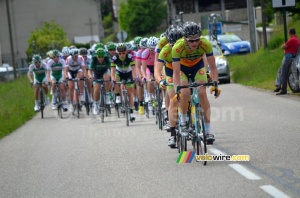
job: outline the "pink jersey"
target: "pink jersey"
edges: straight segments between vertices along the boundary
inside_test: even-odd
[[[144,50],[141,56],[142,61],[146,61],[147,66],[154,66],[155,56],[155,51],[150,51],[148,48]]]
[[[135,53],[135,60],[141,60],[142,52],[145,50],[141,48]]]

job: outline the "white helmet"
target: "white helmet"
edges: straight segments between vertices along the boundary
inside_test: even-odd
[[[157,38],[153,36],[151,36],[147,41],[147,47],[151,49],[155,49],[158,43]]]
[[[69,47],[66,46],[62,48],[62,55],[65,56],[69,56],[70,54],[70,52]]]

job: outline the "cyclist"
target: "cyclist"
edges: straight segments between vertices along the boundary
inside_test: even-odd
[[[137,93],[139,101],[139,107],[138,111],[140,115],[143,115],[144,113],[143,99],[143,95],[142,76],[142,70],[141,65],[142,67],[142,61],[141,57],[142,53],[147,47],[147,38],[137,37],[134,40],[135,44],[138,46],[138,50],[136,53],[135,58],[136,70],[136,74],[139,80],[139,83],[137,83]]]
[[[151,80],[154,79],[154,69],[155,53],[155,49],[157,45],[157,38],[153,36],[147,40],[147,49],[144,50],[142,54],[142,74],[145,79],[145,76],[147,80]],[[148,102],[148,107],[149,111],[152,111],[152,101],[154,98],[154,82],[148,82],[147,85],[146,96],[144,99],[147,104]]]
[[[60,57],[66,61],[67,57],[71,54],[70,53],[69,47],[66,46],[62,48],[61,54],[62,56]]]
[[[88,72],[89,68],[88,68],[90,64],[91,60],[91,58],[92,57],[88,56],[88,51],[85,47],[79,49],[79,55],[82,56],[83,59],[86,67],[86,73],[83,75],[86,77],[88,76]],[[92,102],[92,93],[91,95],[92,89],[92,83],[87,77],[87,85],[89,96],[88,94],[89,102]]]
[[[92,60],[89,65],[88,75],[90,79],[99,80],[97,79],[110,80],[110,69],[109,71],[110,66],[110,62],[109,58],[105,55],[106,53],[104,49],[100,48],[95,52],[95,57],[92,58]],[[100,84],[96,82],[93,83],[94,88],[93,92],[94,100],[93,109],[93,113],[96,115],[98,112],[97,105],[98,99],[99,101],[100,88]],[[107,94],[110,90],[109,82],[105,82],[105,86],[106,92]],[[106,100],[110,100],[108,99],[106,94]]]
[[[52,109],[55,110],[57,109],[56,100],[54,93],[55,93],[56,89],[56,87],[54,83],[57,82],[63,82],[64,78],[65,62],[64,60],[60,58],[60,52],[57,50],[52,50],[52,59],[49,60],[47,66],[48,64],[48,69],[50,72],[50,79],[47,80],[50,82],[52,82],[52,91],[53,95],[52,104]],[[63,110],[66,111],[67,111],[66,102],[66,97],[65,86],[63,83],[61,84],[60,85],[60,89],[63,102]]]
[[[129,101],[130,109],[130,120],[133,121],[135,120],[135,116],[133,112],[134,107],[133,92],[133,86],[134,88],[133,80],[135,72],[135,65],[133,59],[131,55],[126,53],[126,46],[124,43],[120,43],[117,47],[117,54],[112,58],[111,67],[111,76],[113,81],[122,81],[124,80],[128,82],[133,82],[131,83],[126,85],[126,88],[128,92]],[[116,104],[117,103],[121,103],[120,94],[120,87],[119,85],[115,85]]]
[[[155,66],[155,79],[161,88],[165,89],[164,85],[165,85],[166,82],[171,83],[173,83],[173,78],[172,80],[173,75],[172,60],[172,47],[176,42],[178,39],[182,38],[182,29],[179,27],[173,27],[175,28],[169,30],[167,35],[166,36],[167,42],[169,43],[164,46],[159,54],[158,61],[156,65]],[[177,144],[175,142],[176,130],[175,132],[176,127],[176,123],[177,119],[175,115],[176,115],[176,107],[174,103],[174,101],[169,99],[170,101],[169,109],[167,113],[168,113],[171,135],[168,141],[168,146],[173,147]],[[166,91],[167,89],[167,95],[172,99],[175,95],[174,87],[172,86],[167,86]],[[165,73],[165,79],[161,79],[161,75],[163,68],[164,65]]]
[[[195,22],[189,21],[184,23],[183,28],[183,38],[179,39],[174,45],[172,49],[172,55],[173,79],[175,91],[178,85],[187,85],[189,77],[193,82],[202,83],[206,83],[207,81],[206,71],[202,57],[203,54],[206,53],[207,58],[211,71],[211,76],[212,80],[217,82],[218,78],[218,72],[216,67],[215,60],[211,43],[206,39],[201,37],[201,29]],[[212,144],[214,140],[214,136],[211,132],[210,121],[210,104],[207,97],[206,92],[206,87],[199,87],[199,96],[201,101],[201,105],[204,110],[205,123],[207,136],[207,143]],[[184,132],[186,129],[188,101],[190,96],[190,89],[182,89],[181,94],[180,109],[181,107],[180,126]],[[217,91],[217,97],[219,96],[221,91],[216,87],[211,86],[211,91]]]
[[[79,51],[77,48],[73,48],[70,52],[70,56],[67,58],[66,63],[66,70],[65,75],[66,73],[66,78],[68,78],[69,93],[70,103],[70,111],[73,112],[73,104],[72,104],[74,100],[73,101],[74,89],[74,83],[72,80],[76,78],[82,79],[85,76],[83,75],[86,68],[85,65],[83,58],[80,56],[79,55]],[[84,101],[83,89],[83,85],[82,81],[79,81],[80,96],[80,100],[83,101]]]
[[[48,95],[48,84],[46,84],[47,82],[47,71],[48,71],[46,63],[43,61],[40,55],[36,54],[37,55],[33,55],[32,60],[32,64],[29,66],[28,77],[31,84],[31,85],[42,82],[43,84],[44,82],[43,86],[44,92],[46,96],[45,99],[45,104],[48,104],[49,100]],[[34,111],[39,111],[39,104],[38,100],[39,96],[39,85],[36,85],[35,88],[34,94],[35,102]]]

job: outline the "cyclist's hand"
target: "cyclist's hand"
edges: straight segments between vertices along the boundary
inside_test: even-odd
[[[141,78],[142,83],[146,82],[146,78],[144,77]]]
[[[214,91],[215,93],[215,98],[218,98],[221,93],[221,89],[217,88],[219,87],[212,86],[211,85],[210,90],[211,95]]]
[[[165,89],[166,88],[165,84],[166,86],[166,80],[164,79],[160,81],[159,84],[159,88],[161,89]]]
[[[34,83],[32,82],[30,82],[30,86],[33,87]]]

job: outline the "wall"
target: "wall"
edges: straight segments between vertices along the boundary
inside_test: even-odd
[[[44,22],[53,19],[57,23],[63,27],[70,41],[72,42],[74,36],[90,36],[90,28],[87,24],[91,16],[93,22],[98,23],[92,27],[95,34],[99,34],[97,6],[97,1],[93,0],[76,1],[72,0],[51,0],[51,2],[46,0],[32,0],[28,1],[20,0],[10,0],[10,11],[12,27],[14,46],[18,66],[22,64],[22,59],[26,59],[25,51],[28,46],[27,40],[29,37],[31,32],[36,28],[41,28]],[[5,28],[0,28],[0,42],[2,45],[2,55],[3,61],[12,64],[11,57],[9,40],[8,23],[7,17],[6,4],[4,0],[0,0],[0,26]]]

